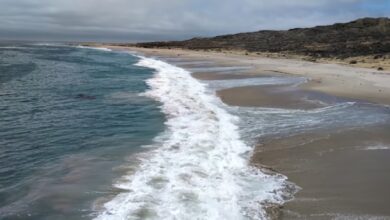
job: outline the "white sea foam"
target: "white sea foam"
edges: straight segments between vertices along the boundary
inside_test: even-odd
[[[27,47],[13,46],[0,46],[0,49],[24,49]]]
[[[390,150],[390,146],[387,146],[382,144],[379,144],[370,146],[359,147],[360,150],[371,150],[369,151],[374,150]]]
[[[53,47],[69,47],[69,45],[62,43],[44,43],[40,42],[42,43],[31,43],[27,45],[38,46]]]
[[[236,79],[234,80],[227,79],[221,80],[213,80],[207,82],[211,89],[218,90],[238,87],[252,86],[269,85],[294,85],[296,86],[305,82],[307,78],[301,77],[257,77],[255,78]]]
[[[236,124],[238,119],[227,112],[219,106],[216,97],[208,93],[204,85],[191,77],[190,73],[185,70],[157,60],[143,57],[137,65],[155,69],[155,76],[146,82],[151,88],[146,95],[162,102],[162,111],[168,115],[167,130],[157,144],[159,146],[149,152],[136,172],[124,178],[116,187],[126,190],[104,205],[105,209],[95,218],[99,220],[118,219],[226,219],[266,219],[265,205],[271,203],[282,204],[287,197],[286,189],[289,185],[284,175],[268,175],[250,166],[248,160],[253,149],[242,142]]]
[[[76,48],[89,49],[99,50],[103,51],[110,52],[112,51],[112,49],[101,47],[92,47],[79,45],[75,47],[78,47]]]

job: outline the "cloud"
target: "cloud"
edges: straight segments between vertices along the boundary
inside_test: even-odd
[[[9,0],[0,0],[0,38],[24,39],[62,40],[144,41],[153,40],[182,39],[197,36],[208,36],[226,33],[232,33],[246,31],[254,31],[262,29],[284,29],[296,27],[304,27],[346,21],[361,17],[371,16],[375,17],[382,16],[390,16],[390,1],[386,0],[281,0],[146,0]]]

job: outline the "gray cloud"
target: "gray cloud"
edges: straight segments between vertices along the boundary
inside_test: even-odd
[[[254,31],[262,29],[284,29],[296,27],[304,27],[346,21],[361,17],[371,16],[375,17],[382,16],[390,16],[390,0],[271,0],[141,0],[25,0],[0,0],[0,38],[7,39],[60,40],[90,40],[113,41],[137,41],[181,39],[197,36],[208,36],[226,33],[232,33],[246,31]]]

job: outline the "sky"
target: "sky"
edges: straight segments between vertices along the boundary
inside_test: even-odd
[[[163,40],[178,40],[196,37],[202,37],[233,33],[255,31],[267,29],[276,30],[283,30],[291,28],[330,24],[337,22],[346,22],[363,17],[390,17],[390,0],[0,0],[0,39],[7,40],[69,41],[133,42]]]

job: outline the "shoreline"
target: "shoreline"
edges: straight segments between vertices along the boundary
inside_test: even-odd
[[[207,85],[193,77],[190,71],[163,60],[147,57],[141,57],[140,61],[136,65],[154,70],[155,75],[146,82],[150,88],[145,94],[161,103],[161,111],[167,115],[166,128],[170,135],[164,137],[162,141],[157,143],[156,147],[135,173],[131,175],[131,180],[124,185],[128,191],[117,196],[103,205],[106,209],[95,219],[104,219],[111,216],[123,216],[123,212],[134,214],[138,217],[148,217],[188,219],[194,218],[201,219],[241,219],[245,216],[251,219],[266,219],[275,205],[281,205],[291,197],[295,190],[290,192],[295,187],[282,175],[270,175],[263,173],[249,165],[249,158],[242,155],[249,155],[253,148],[245,143],[241,137],[239,127],[236,123],[236,116],[229,113],[214,94],[208,93]],[[129,205],[126,210],[123,210],[123,197]],[[138,205],[140,201],[146,204],[139,209]]]
[[[284,59],[235,54],[226,54],[218,52],[212,52],[194,51],[178,49],[149,49],[134,47],[110,46],[102,45],[99,47],[104,47],[116,50],[123,50],[139,52],[151,56],[157,56],[174,57],[198,60],[205,59],[210,60],[222,66],[226,65],[237,66],[251,66],[250,70],[241,71],[240,73],[257,76],[266,75],[283,75],[302,76],[307,78],[308,82],[300,86],[305,90],[321,92],[340,97],[362,100],[379,104],[390,105],[390,71],[380,71],[373,69],[354,67],[342,65],[335,63],[316,63],[293,59]]]
[[[321,130],[313,132],[295,133],[289,136],[278,134],[278,137],[262,137],[255,146],[254,152],[249,164],[266,171],[280,173],[287,176],[294,183],[303,187],[303,191],[298,192],[293,200],[287,202],[282,206],[269,206],[268,214],[271,219],[302,219],[303,217],[313,219],[326,219],[332,217],[375,217],[390,216],[384,204],[390,202],[380,194],[387,193],[386,186],[390,181],[383,172],[387,172],[385,168],[390,166],[386,159],[389,152],[390,140],[386,135],[389,126],[377,122],[364,128],[345,125],[337,125],[335,130]],[[310,63],[303,61],[262,58],[257,60],[244,56],[203,53],[188,51],[141,49],[126,48],[122,47],[118,49],[135,51],[149,56],[171,60],[178,66],[191,71],[194,78],[211,82],[215,80],[238,80],[247,79],[252,80],[263,77],[283,77],[296,76],[309,78],[309,80],[292,88],[290,84],[277,86],[237,86],[230,88],[217,89],[216,93],[224,103],[235,106],[260,107],[308,111],[328,105],[346,102],[372,106],[371,102],[389,106],[390,100],[390,73],[366,69],[346,67],[335,64],[326,64]],[[369,201],[355,202],[360,191],[364,192]],[[345,178],[339,170],[351,173],[351,179]],[[250,69],[230,69],[227,67],[244,67],[250,65]],[[387,120],[388,110],[383,110],[384,120]],[[211,68],[216,69],[218,74],[206,71]],[[204,60],[213,61],[213,65],[204,64]],[[343,165],[344,161],[352,160],[349,164]],[[360,167],[364,174],[358,171],[355,167]],[[319,100],[319,103],[312,103],[311,100]],[[186,61],[180,64],[179,59]],[[378,185],[375,181],[379,181],[382,185]]]

